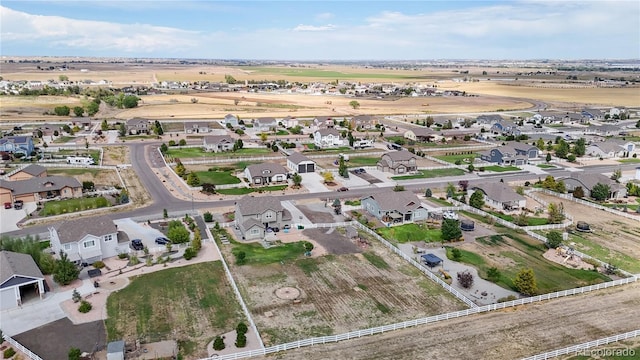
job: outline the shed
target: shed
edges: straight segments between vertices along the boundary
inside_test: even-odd
[[[315,172],[315,167],[316,165],[314,161],[303,155],[297,152],[293,152],[292,154],[287,157],[287,164],[288,168],[295,172],[300,173],[308,173]]]
[[[460,226],[461,230],[466,231],[473,231],[475,227],[475,225],[474,221],[468,220],[462,220],[460,224]]]
[[[434,267],[442,263],[442,259],[441,259],[437,256],[431,253],[429,253],[421,256],[422,260],[426,265],[430,267]]]
[[[125,343],[122,339],[118,341],[114,341],[107,344],[107,360],[124,360],[125,347]]]
[[[44,277],[33,259],[31,255],[6,251],[0,251],[0,310],[7,310],[20,306],[26,300],[34,298],[42,298],[45,291],[45,286]]]

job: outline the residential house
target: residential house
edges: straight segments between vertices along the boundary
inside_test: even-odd
[[[26,203],[40,201],[43,199],[58,197],[63,198],[77,198],[82,197],[82,186],[78,180],[72,177],[54,176],[48,176],[44,177],[34,177],[21,180],[13,181],[0,180],[0,203],[13,202],[20,199]]]
[[[582,110],[581,114],[590,120],[603,120],[604,118],[604,114],[601,110],[595,109],[586,108]]]
[[[591,125],[593,126],[589,126],[585,131],[585,134],[593,134],[603,136],[610,136],[619,135],[621,131],[621,127],[614,125],[601,125],[597,126]]]
[[[231,114],[227,114],[224,118],[223,121],[225,126],[229,125],[233,127],[237,127],[239,125],[238,121],[239,121],[237,117],[236,116]]]
[[[617,199],[622,198],[627,195],[627,191],[626,187],[618,183],[605,175],[599,174],[572,173],[569,177],[563,179],[567,190],[572,193],[577,187],[581,187],[586,195],[590,195],[591,192],[594,186],[599,183],[610,187],[609,199]]]
[[[624,157],[628,157],[635,152],[636,147],[635,143],[628,141],[627,142],[619,140],[613,139],[609,139],[601,142],[594,142],[588,145],[586,148],[585,154],[594,157],[603,158]]]
[[[515,123],[511,121],[507,120],[502,120],[492,124],[492,126],[490,130],[491,132],[507,136],[512,135],[516,136],[520,135],[520,131]]]
[[[576,123],[583,124],[587,122],[588,122],[589,118],[584,116],[584,115],[577,113],[572,113],[566,112],[568,113],[565,113],[562,119],[562,122],[565,123],[569,122],[570,123]]]
[[[298,152],[294,152],[287,157],[287,167],[294,172],[299,173],[308,173],[315,172],[316,163],[312,160]]]
[[[414,141],[419,142],[431,142],[436,136],[436,132],[426,127],[416,127],[408,130],[404,133],[404,138]]]
[[[490,183],[486,183],[473,186],[468,190],[468,195],[471,196],[476,190],[480,190],[483,194],[485,204],[497,210],[502,211],[504,210],[509,211],[521,209],[526,206],[526,198],[523,196],[517,193],[509,186],[502,182],[492,182]]]
[[[228,135],[216,135],[214,136],[205,136],[203,139],[203,147],[205,151],[214,152],[230,151],[233,150],[234,144],[234,140]]]
[[[251,185],[266,185],[274,183],[282,183],[287,181],[288,176],[288,172],[286,168],[279,164],[266,162],[266,163],[253,164],[246,167],[244,173],[245,177]]]
[[[361,204],[363,209],[383,222],[395,224],[404,223],[412,223],[418,221],[427,219],[428,215],[427,209],[423,207],[420,200],[413,192],[407,191],[397,191],[386,190],[368,196],[361,199]],[[421,239],[415,239],[416,241]]]
[[[539,150],[537,147],[529,145],[525,143],[516,142],[512,142],[503,146],[480,153],[481,160],[500,165],[523,165],[527,164],[529,160],[538,158],[539,154]]]
[[[4,152],[14,154],[21,154],[25,157],[31,156],[31,154],[35,152],[35,147],[33,142],[33,138],[29,136],[8,136],[0,139],[0,152]]]
[[[0,253],[0,310],[6,310],[15,308],[22,305],[24,301],[35,296],[42,298],[45,291],[45,286],[44,277],[31,255],[2,250]]]
[[[42,178],[47,176],[47,168],[36,164],[31,164],[13,173],[8,176],[8,180],[12,181],[23,180],[38,177]]]
[[[317,130],[313,133],[315,146],[319,148],[325,148],[338,147],[344,145],[344,141],[340,135],[340,133],[338,130],[331,128],[324,128]]]
[[[124,245],[119,246],[117,225],[108,216],[102,216],[82,218],[66,221],[56,226],[49,227],[49,231],[52,250],[57,254],[61,251],[67,254],[69,260],[79,264],[84,263],[90,264],[96,261],[115,256],[120,252],[125,252],[129,249]]]
[[[321,116],[319,117],[314,118],[313,122],[313,126],[314,130],[327,129],[333,129],[335,126],[333,117]]]
[[[288,128],[290,128],[298,126],[300,123],[299,119],[289,116],[284,117],[286,118],[281,119],[280,123],[285,127]]]
[[[383,154],[381,158],[377,164],[377,169],[382,171],[389,172],[396,174],[402,174],[410,172],[413,172],[417,170],[416,159],[416,155],[406,150],[400,151],[393,151]]]
[[[373,129],[377,123],[376,119],[373,116],[369,115],[358,115],[351,118],[350,123],[352,129]]]
[[[128,134],[132,135],[145,134],[149,134],[151,130],[151,125],[149,120],[145,119],[138,118],[134,118],[126,121],[126,130]]]
[[[185,122],[184,125],[184,129],[186,134],[195,134],[206,133],[210,132],[209,123],[207,122]]]
[[[33,137],[38,137],[38,131],[41,131],[43,137],[53,137],[55,132],[57,131],[60,136],[64,131],[61,125],[42,124],[44,125],[39,126],[35,129],[32,131]]]
[[[476,123],[479,125],[491,125],[505,120],[499,115],[495,114],[484,114],[486,115],[481,115],[476,118]]]
[[[276,129],[278,125],[276,119],[272,117],[262,117],[254,120],[254,128],[255,128],[259,131],[268,132],[266,131],[271,131]]]
[[[241,232],[243,240],[263,239],[266,235],[268,228],[278,228],[282,229],[286,225],[290,225],[292,219],[291,214],[288,210],[283,207],[279,199],[273,196],[262,196],[257,198],[252,196],[246,196],[236,201],[235,216],[235,220],[236,228]]]

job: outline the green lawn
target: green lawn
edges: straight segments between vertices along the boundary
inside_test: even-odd
[[[629,158],[625,159],[622,159],[618,160],[618,162],[623,163],[640,163],[640,159],[638,158]]]
[[[398,226],[381,228],[376,229],[376,232],[389,241],[399,243],[403,243],[415,241],[436,242],[442,242],[442,238],[440,229],[431,229],[424,225],[420,224],[406,224]]]
[[[49,216],[75,212],[111,206],[109,202],[105,197],[99,196],[101,197],[87,198],[78,198],[63,200],[45,202],[43,208],[40,213],[41,216]]]
[[[205,184],[205,183],[217,185],[228,184],[237,184],[241,182],[241,180],[235,176],[233,176],[231,171],[197,171],[195,173],[199,180],[201,184]]]
[[[473,161],[477,156],[477,154],[459,154],[457,155],[442,155],[434,156],[435,158],[446,161],[450,163],[455,164],[458,160],[462,162],[464,164],[468,164],[473,163]]]
[[[452,176],[457,176],[462,175],[466,173],[464,170],[456,168],[442,168],[444,169],[426,170],[419,170],[417,174],[398,176],[391,177],[391,179],[396,180],[405,180],[427,178],[443,177]]]
[[[200,352],[204,351],[207,343],[216,334],[221,334],[231,330],[240,322],[244,320],[241,309],[235,298],[220,261],[194,264],[182,267],[170,268],[134,277],[126,287],[112,293],[107,300],[107,318],[105,322],[108,341],[123,339],[128,342],[133,342],[138,339],[145,343],[154,341],[176,339],[190,339],[197,342],[196,346]],[[91,311],[101,311],[99,308]]]
[[[308,150],[312,150],[316,149],[316,147],[314,143],[307,143],[309,144],[304,144],[304,145]]]
[[[485,171],[500,172],[516,171],[520,171],[521,169],[517,167],[513,166],[500,166],[494,165],[492,166],[488,166],[484,167]]]
[[[377,166],[377,162],[381,159],[378,157],[370,157],[350,156],[348,163],[347,161],[348,166]]]
[[[62,143],[66,143],[71,141],[75,139],[75,137],[71,136],[61,136],[57,138],[52,142],[58,144]]]
[[[95,163],[99,165],[100,155],[100,151],[98,150],[90,150],[86,149],[82,148],[84,149],[74,150],[60,150],[56,154],[64,157],[69,156],[88,156],[92,157]]]
[[[236,241],[224,230],[213,230],[215,239],[218,240],[220,234],[225,234],[233,245],[232,252],[235,256],[240,252],[244,252],[246,256],[245,258],[246,264],[255,265],[265,265],[275,263],[286,262],[304,258],[305,249],[302,241],[290,243],[282,243],[276,246],[273,246],[267,249],[258,243],[241,243]]]
[[[355,206],[359,206],[361,205],[361,201],[359,200],[347,200],[343,203],[346,205]]]
[[[165,155],[180,159],[187,158],[219,157],[239,156],[243,156],[261,154],[266,154],[273,153],[272,149],[262,148],[246,148],[240,149],[234,152],[207,152],[202,149],[204,148],[182,148],[170,147]]]
[[[548,219],[546,218],[530,217],[529,216],[527,226],[535,226],[544,225],[548,224]],[[514,222],[514,218],[512,215],[508,215],[493,211],[487,211],[490,213],[495,216],[512,223]]]
[[[547,164],[539,164],[536,166],[543,169],[554,168],[557,166]]]
[[[284,130],[278,130],[275,135],[289,135],[290,133],[288,131]]]
[[[222,189],[216,190],[216,192],[225,195],[243,195],[255,192],[264,191],[270,192],[273,191],[281,191],[287,188],[289,185],[278,185],[274,186],[268,186],[256,188],[242,188]]]
[[[425,199],[430,202],[432,202],[438,204],[442,206],[448,207],[453,206],[452,203],[442,199],[434,197],[430,197]]]
[[[594,234],[583,234],[575,232],[569,236],[569,243],[572,242],[576,244],[575,246],[576,250],[598,259],[616,266],[621,269],[634,273],[640,273],[640,260],[623,253],[607,248],[589,239]]]

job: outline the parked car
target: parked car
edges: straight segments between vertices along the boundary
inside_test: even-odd
[[[11,209],[12,207],[12,206],[11,202],[5,202],[4,204],[4,208],[7,209]]]
[[[273,232],[278,232],[281,230],[277,227],[274,227],[270,228]]]
[[[283,229],[287,230],[290,229],[290,225],[289,224],[285,224],[283,227]]]
[[[18,210],[22,209],[24,204],[23,200],[16,200],[13,205],[13,207],[17,210]]]
[[[155,239],[155,243],[157,244],[164,245],[171,243],[171,242],[168,238],[164,237],[158,237]]]
[[[143,250],[144,248],[144,246],[141,239],[133,239],[132,241],[131,239],[130,247],[134,250]]]
[[[346,187],[341,187],[336,190],[339,192],[344,192],[350,190]]]

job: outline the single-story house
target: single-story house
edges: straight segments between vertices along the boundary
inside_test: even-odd
[[[23,168],[16,172],[8,176],[8,180],[12,181],[23,180],[32,178],[37,177],[47,177],[47,169],[40,165],[35,164],[31,164]]]
[[[235,215],[235,224],[245,240],[261,239],[265,237],[268,228],[282,228],[291,223],[291,213],[283,207],[279,199],[274,196],[262,196],[260,197],[246,196],[236,202]]]
[[[210,132],[209,123],[207,122],[185,122],[184,125],[184,129],[186,134],[193,134],[206,133]]]
[[[383,154],[381,158],[377,164],[377,169],[381,171],[387,172],[391,172],[394,174],[402,174],[415,171],[417,170],[416,159],[416,155],[406,150],[400,151],[393,151]]]
[[[52,249],[57,254],[61,251],[67,254],[69,260],[78,263],[85,263],[90,264],[96,261],[115,256],[120,252],[125,252],[129,250],[126,246],[122,247],[118,247],[118,233],[117,226],[111,219],[106,216],[97,216],[66,221],[56,226],[49,227],[49,231]]]
[[[479,115],[476,119],[476,123],[479,125],[491,125],[493,124],[504,120],[500,115],[494,114],[485,114],[483,115]]]
[[[428,142],[433,141],[436,136],[436,132],[426,127],[416,127],[408,130],[404,133],[404,138],[414,141],[419,142]]]
[[[526,165],[530,159],[534,159],[539,157],[539,150],[537,147],[524,143],[516,142],[512,142],[503,146],[479,153],[481,160],[501,165]]]
[[[628,157],[635,152],[636,147],[634,142],[626,141],[628,142],[621,141],[617,141],[613,139],[611,139],[601,142],[594,142],[590,144],[586,147],[585,153],[590,156],[597,157],[605,158],[622,157]]]
[[[485,204],[500,211],[505,210],[509,211],[524,208],[526,205],[526,198],[516,192],[509,186],[501,182],[494,182],[472,186],[468,191],[469,198],[476,190],[480,190],[483,193]]]
[[[126,121],[126,129],[127,133],[131,135],[142,134],[149,134],[151,129],[150,120],[146,119],[137,118],[133,118]]]
[[[14,154],[23,154],[23,156],[30,156],[35,151],[35,147],[33,142],[33,138],[29,136],[8,136],[0,139],[0,152],[4,152]]]
[[[610,192],[608,198],[611,199],[623,198],[627,193],[627,188],[608,177],[602,174],[571,173],[569,177],[562,179],[564,181],[566,188],[569,192],[573,192],[578,187],[582,187],[585,195],[590,196],[591,191],[596,184],[601,183],[610,187]]]
[[[600,120],[604,119],[604,114],[601,110],[595,109],[586,108],[582,110],[581,114],[586,117],[592,120]]]
[[[238,120],[238,119],[235,115],[229,114],[228,114],[224,117],[223,122],[225,126],[229,125],[233,127],[237,127],[239,125]]]
[[[301,173],[306,173],[315,172],[316,163],[312,160],[298,152],[294,152],[287,157],[287,167],[294,172]]]
[[[324,128],[317,130],[313,133],[315,146],[321,148],[325,148],[338,147],[344,145],[344,140],[342,139],[339,131],[335,129],[331,128]]]
[[[416,221],[427,219],[428,215],[427,209],[423,207],[420,200],[413,192],[407,191],[393,191],[387,190],[362,198],[361,203],[363,209],[383,222],[394,224],[405,223],[412,223]]]
[[[215,136],[205,136],[203,139],[203,147],[205,151],[214,152],[230,151],[233,150],[234,144],[234,140],[228,135],[217,135]]]
[[[0,180],[0,202],[13,202],[17,200],[21,200],[25,202],[34,202],[42,199],[51,198],[59,196],[62,198],[77,198],[82,197],[82,186],[78,180],[72,177],[54,176],[48,176],[46,177],[35,177],[22,180],[12,181]]]
[[[251,185],[267,185],[273,183],[280,183],[287,182],[288,172],[286,168],[279,164],[266,162],[266,163],[253,164],[246,167],[244,173],[245,176]]]
[[[31,255],[7,251],[4,250],[0,252],[0,310],[8,310],[22,305],[24,297],[30,297],[37,296],[41,299],[45,291],[45,286],[44,277]]]

